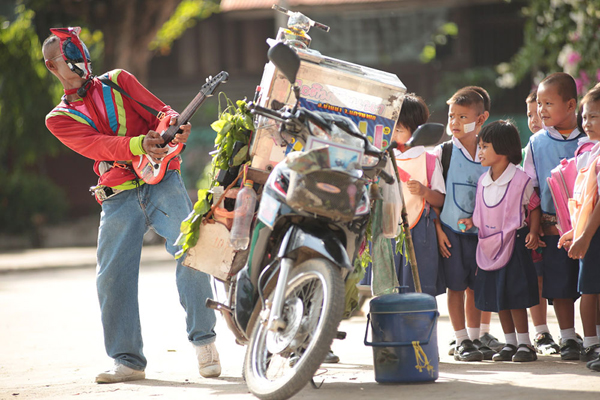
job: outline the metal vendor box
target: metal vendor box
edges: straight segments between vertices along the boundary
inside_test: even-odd
[[[374,145],[380,148],[388,145],[398,117],[406,88],[396,75],[325,56],[314,50],[295,48],[301,60],[301,64],[296,83],[301,87],[301,106],[311,110],[325,111],[350,117],[370,139]],[[252,161],[251,167],[269,172],[278,162],[282,160],[287,152],[300,149],[301,145],[283,142],[278,134],[279,126],[271,120],[259,117],[255,134],[252,139],[250,150]],[[264,107],[278,109],[284,104],[293,105],[296,100],[291,90],[291,85],[272,63],[266,63],[260,86],[261,91],[258,103]]]

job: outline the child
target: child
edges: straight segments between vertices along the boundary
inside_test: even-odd
[[[479,342],[475,340],[476,346],[481,346],[481,344],[489,348],[495,352],[499,352],[504,347],[504,343],[500,343],[497,338],[490,334],[491,312],[481,312]],[[465,89],[473,90],[479,93],[483,97],[484,103],[484,108],[489,114],[491,111],[491,100],[487,91],[479,86],[467,86]],[[474,297],[472,289],[466,289],[466,300],[465,302],[466,312],[469,313],[471,309],[476,310],[474,303]],[[467,327],[467,330],[476,332],[476,328],[471,328]],[[491,352],[487,352],[488,359]]]
[[[586,136],[577,129],[577,93],[575,81],[570,75],[560,72],[549,75],[539,84],[537,94],[537,110],[542,122],[543,130],[531,136],[525,150],[524,171],[531,177],[534,187],[538,187],[541,203],[543,240],[546,246],[543,252],[543,283],[542,296],[547,299],[552,299],[561,332],[560,351],[562,360],[579,360],[580,346],[574,326],[574,302],[579,296],[577,290],[578,262],[569,258],[566,251],[557,247],[559,237],[556,225],[556,213],[550,191],[546,180],[550,175],[551,170],[564,158],[569,158],[573,156],[578,145],[577,140]]]
[[[519,133],[515,126],[506,121],[496,121],[482,129],[479,135],[479,154],[482,165],[491,168],[481,176],[478,182],[475,208],[472,217],[459,220],[469,230],[473,225],[479,227],[476,260],[479,268],[475,280],[475,304],[479,310],[498,312],[506,340],[506,345],[501,351],[493,356],[493,361],[507,361],[524,362],[537,360],[536,351],[531,344],[528,332],[527,308],[539,303],[536,273],[529,249],[535,250],[538,246],[540,218],[539,198],[535,193],[529,177],[517,166],[522,161]],[[530,229],[525,223],[525,214],[529,204],[532,210],[530,215],[531,225]]]
[[[547,301],[542,296],[543,284],[542,255],[533,250],[532,257],[538,278],[539,298],[539,304],[530,309],[531,317],[536,333],[534,340],[534,346],[538,353],[549,355],[558,353],[561,348],[555,343],[547,325]],[[542,129],[542,122],[537,111],[537,89],[533,89],[526,99],[528,128],[533,135]],[[540,247],[544,247],[542,241]]]
[[[435,227],[432,220],[437,218],[435,213],[430,206],[441,208],[444,202],[445,188],[440,164],[435,156],[426,152],[424,146],[417,146],[404,151],[394,150],[399,170],[410,175],[410,179],[406,182],[401,182],[404,200],[407,210],[407,215],[413,241],[415,254],[417,261],[422,292],[435,296],[445,293],[445,285],[443,279],[443,275],[439,270],[439,255],[435,248],[437,241]],[[418,126],[427,122],[429,111],[423,99],[413,93],[405,95],[392,140],[400,144],[399,148],[411,138]],[[395,254],[395,261],[399,283],[403,286],[408,286],[408,291],[415,291],[410,265],[404,252]]]
[[[598,266],[598,259],[600,251],[600,207],[596,207],[597,203],[599,171],[598,165],[600,152],[600,147],[597,143],[600,138],[600,87],[595,87],[586,94],[581,102],[583,110],[582,115],[582,126],[590,140],[597,142],[590,152],[584,153],[577,158],[577,166],[579,171],[573,195],[569,205],[572,223],[574,228],[561,237],[558,246],[568,248],[568,256],[579,261],[580,268],[578,282],[578,290],[581,294],[580,307],[581,318],[584,331],[583,347],[580,357],[581,361],[588,361],[587,367],[593,370],[600,371],[600,362],[599,358],[600,350],[600,319],[598,319],[598,303],[600,299],[600,270]]]
[[[479,340],[481,312],[474,307],[473,296],[467,296],[467,305],[465,313],[465,290],[472,290],[477,267],[475,257],[477,242],[477,228],[467,230],[457,224],[459,219],[471,217],[474,207],[477,179],[487,170],[479,162],[477,152],[477,135],[490,114],[485,108],[485,98],[479,91],[472,88],[462,88],[449,99],[448,129],[452,135],[450,157],[446,156],[450,147],[442,144],[436,148],[437,155],[442,161],[443,166],[448,161],[446,182],[446,195],[439,223],[436,219],[436,227],[438,238],[438,245],[441,255],[445,281],[448,288],[447,300],[450,318],[455,332],[456,344],[453,353],[456,361],[480,361],[484,359],[491,359],[494,353],[490,348],[481,344]],[[487,94],[483,89],[477,88]]]

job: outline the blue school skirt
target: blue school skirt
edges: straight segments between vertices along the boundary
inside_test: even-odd
[[[577,286],[579,275],[579,260],[575,260],[568,257],[567,251],[563,248],[557,248],[559,234],[540,237],[547,244],[542,253],[543,259],[543,280],[542,297],[548,299],[575,299],[579,298],[578,286]]]
[[[598,229],[591,240],[588,250],[583,259],[579,260],[580,264],[578,284],[578,291],[582,294],[600,294],[600,229]]]
[[[441,265],[444,276],[444,281],[448,289],[455,291],[463,291],[469,288],[474,289],[475,275],[477,270],[476,255],[476,251],[478,240],[477,235],[469,234],[458,234],[446,226],[442,225],[443,230],[451,244],[450,252],[451,256],[448,258],[441,257]]]
[[[515,239],[513,254],[505,267],[494,271],[486,271],[478,268],[475,280],[474,294],[476,308],[482,311],[488,311],[497,312],[502,310],[525,309],[539,304],[539,294],[537,274],[533,263],[530,250],[525,247],[525,239],[529,231],[528,226],[518,230]]]
[[[422,292],[434,296],[445,293],[446,289],[443,271],[441,271],[441,257],[438,250],[436,229],[433,221],[436,217],[435,213],[431,208],[428,214],[425,210],[420,219],[411,231]],[[406,249],[404,246],[403,253],[394,253],[394,259],[398,278],[400,285],[408,287],[407,292],[414,292],[415,288],[410,264],[406,255]]]

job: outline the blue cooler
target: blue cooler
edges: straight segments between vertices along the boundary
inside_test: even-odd
[[[439,315],[436,302],[433,296],[423,293],[396,293],[379,296],[371,300],[364,343],[373,348],[375,380],[380,383],[401,383],[435,381],[438,377],[437,319]],[[372,342],[366,341],[370,324],[372,333]]]

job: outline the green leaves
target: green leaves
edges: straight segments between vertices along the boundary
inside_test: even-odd
[[[227,106],[224,111],[219,111],[219,119],[213,122],[210,126],[217,134],[215,138],[215,146],[218,150],[213,154],[210,189],[217,185],[215,178],[220,170],[228,170],[232,166],[236,167],[248,161],[248,147],[250,132],[254,130],[253,118],[247,107],[245,100],[239,100],[234,104],[222,91],[219,95],[219,110],[221,110],[221,98]],[[209,200],[209,191],[201,188],[198,192],[198,200],[189,216],[183,221],[180,228],[181,232],[175,244],[183,247],[174,258],[180,258],[192,247],[196,245],[203,217],[207,214],[211,207]],[[243,146],[234,154],[235,142],[242,142]]]
[[[600,3],[596,1],[589,2],[583,1],[530,0],[529,5],[522,10],[526,20],[524,35],[524,44],[507,65],[500,65],[498,72],[502,76],[496,81],[500,87],[511,87],[518,83],[527,76],[532,75],[535,83],[549,73],[563,71],[575,77],[579,94],[583,94],[600,78],[600,46],[598,40],[598,27],[600,23]]]
[[[183,256],[190,248],[195,246],[198,240],[200,227],[204,215],[210,210],[211,206],[208,200],[209,191],[205,189],[198,190],[198,200],[195,204],[193,209],[186,219],[182,221],[180,228],[180,233],[174,245],[182,246],[182,249],[176,253],[175,258],[177,259]]]
[[[211,187],[215,185],[214,179],[218,174],[218,170],[227,170],[231,166],[236,167],[248,161],[248,153],[249,133],[254,130],[253,116],[247,108],[247,104],[245,100],[237,100],[234,104],[222,91],[219,95],[219,110],[221,110],[221,102],[223,99],[227,107],[219,113],[219,119],[211,124],[211,128],[217,132],[215,140],[215,147],[217,147],[217,152],[213,155],[213,159],[212,163],[213,167],[212,174],[213,180]],[[245,145],[235,154],[233,153],[236,142],[240,142]]]
[[[162,54],[167,54],[170,50],[172,43],[182,35],[185,30],[195,25],[197,20],[202,20],[208,18],[214,13],[219,12],[220,7],[219,2],[215,1],[197,0],[183,0],[170,18],[161,28],[158,32],[156,38],[151,42],[149,46],[151,50],[157,50]]]

